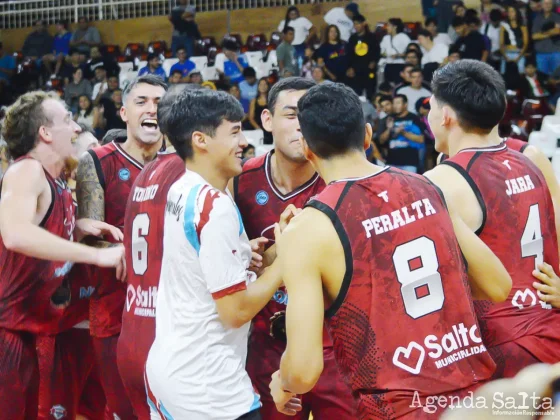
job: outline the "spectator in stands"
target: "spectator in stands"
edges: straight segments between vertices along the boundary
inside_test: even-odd
[[[379,84],[378,93],[383,95],[390,96],[392,97],[393,93],[394,90],[392,85],[389,82],[385,81]]]
[[[201,35],[195,20],[196,11],[196,7],[188,4],[188,0],[179,0],[179,4],[172,9],[169,19],[172,24],[174,29],[172,35],[171,47],[173,55],[175,55],[180,47],[182,47],[186,49],[187,56],[190,57],[194,55],[194,44],[195,40],[200,39]]]
[[[411,64],[406,63],[403,67],[402,70],[399,74],[399,84],[396,85],[394,90],[396,91],[402,87],[410,85],[411,79],[411,71],[416,67]]]
[[[429,31],[432,35],[434,44],[443,44],[447,46],[451,45],[452,41],[447,33],[438,33],[438,24],[436,19],[432,18],[428,18],[425,22],[425,29]]]
[[[341,7],[334,7],[325,14],[324,21],[329,25],[336,25],[338,28],[340,33],[340,37],[344,42],[348,42],[352,33],[354,33],[355,29],[353,23],[353,18],[360,14],[358,4],[352,2],[347,4],[345,8]]]
[[[248,114],[251,101],[257,97],[258,91],[258,86],[255,69],[251,67],[248,67],[243,70],[243,79],[239,84],[241,103],[242,104],[246,114]]]
[[[297,57],[303,59],[306,46],[311,37],[316,36],[316,29],[311,22],[306,18],[301,16],[297,7],[292,6],[287,9],[287,11],[285,19],[281,21],[278,27],[278,31],[283,33],[284,29],[288,26],[294,28],[294,37],[292,44],[296,50]]]
[[[78,124],[83,124],[90,129],[93,129],[94,115],[94,109],[96,109],[93,104],[90,98],[86,95],[80,95],[78,103],[78,110],[74,115],[74,119]]]
[[[453,6],[454,14],[454,18],[459,17],[465,19],[466,19],[466,10],[467,10],[463,2],[462,1],[457,3],[457,4]],[[456,42],[458,40],[459,36],[453,25],[453,20],[452,20],[447,32],[452,42]]]
[[[317,66],[312,69],[312,77],[314,81],[318,84],[321,84],[327,81],[325,77],[325,73],[322,67],[318,66]]]
[[[241,104],[242,102],[241,93],[241,89],[237,83],[234,83],[229,86],[228,93],[237,99]],[[246,112],[242,120],[242,130],[251,130],[253,129],[249,120],[248,112]],[[213,90],[217,90],[215,86],[208,85],[209,82],[205,82],[202,86],[206,87]]]
[[[423,50],[423,54],[421,63],[422,67],[423,67],[430,63],[437,63],[438,67],[442,63],[448,55],[449,49],[447,45],[443,43],[436,44],[433,39],[433,34],[429,31],[424,29],[419,32],[418,37],[418,42]]]
[[[431,91],[422,85],[423,79],[422,72],[420,68],[413,68],[410,73],[410,86],[405,86],[397,90],[396,89],[396,94],[404,95],[407,97],[408,109],[409,113],[416,113],[415,105],[419,98],[431,96]]]
[[[250,104],[249,117],[249,121],[253,129],[259,129],[263,130],[264,138],[264,144],[272,144],[272,133],[264,130],[261,117],[262,112],[268,107],[268,94],[270,89],[270,85],[267,78],[266,77],[259,79],[258,86],[258,96],[252,100]]]
[[[22,48],[22,52],[25,57],[33,60],[39,68],[41,67],[44,57],[52,53],[53,37],[48,32],[47,26],[44,21],[38,20],[35,24],[35,30],[28,35],[25,40]]]
[[[442,66],[443,66],[449,63],[453,63],[461,59],[461,53],[456,45],[452,45],[449,49],[449,54],[442,64]]]
[[[536,60],[538,70],[548,75],[552,74],[556,68],[560,66],[560,16],[553,11],[554,5],[552,0],[542,0],[542,12],[536,14],[532,28],[532,37],[534,41],[534,46],[536,53]]]
[[[416,67],[420,67],[421,65],[422,54],[416,50],[415,49],[411,49],[406,51],[405,56],[405,63],[410,64],[411,64]]]
[[[94,83],[92,91],[92,99],[95,105],[99,104],[103,95],[108,88],[108,82],[106,69],[102,66],[100,66],[95,69],[95,76]]]
[[[75,70],[79,68],[83,70],[83,65],[82,65],[80,52],[76,49],[70,49],[70,60],[63,67],[60,74],[64,81],[64,85],[68,85],[72,79]]]
[[[87,95],[90,99],[92,95],[92,87],[90,81],[83,77],[83,70],[80,68],[75,68],[73,72],[72,78],[72,82],[67,85],[64,90],[64,99],[67,104],[74,114],[76,111],[77,113],[79,97],[82,95]]]
[[[435,17],[436,13],[436,10],[434,2],[438,3],[437,2],[437,0],[423,0],[421,1],[422,7],[422,12],[424,17]]]
[[[172,66],[170,70],[170,75],[175,71],[180,71],[182,75],[181,78],[181,83],[189,83],[190,81],[189,77],[189,73],[196,68],[195,63],[190,60],[187,51],[186,47],[179,47],[177,50],[176,55],[179,61]]]
[[[388,20],[387,29],[387,34],[383,38],[380,45],[382,57],[386,58],[386,62],[384,74],[385,80],[392,82],[398,82],[398,76],[403,67],[406,49],[411,40],[404,32],[404,24],[400,18],[392,18]]]
[[[486,61],[488,56],[489,52],[482,34],[469,26],[469,23],[474,23],[474,20],[469,22],[460,17],[455,17],[452,24],[453,27],[459,36],[456,43],[454,44],[460,53],[463,59],[472,59]]]
[[[67,23],[59,19],[56,23],[56,34],[53,40],[52,50],[51,54],[44,55],[44,64],[49,74],[58,75],[64,62],[70,51],[70,41],[72,34],[67,31]],[[52,63],[56,63],[54,72],[52,68]]]
[[[462,4],[462,1],[456,0],[439,0],[436,7],[436,11],[438,30],[436,30],[440,33],[448,33],[448,30],[453,18],[455,15],[455,8],[457,4]]]
[[[485,24],[490,23],[492,22],[491,13],[494,9],[501,13],[503,12],[503,9],[497,4],[492,0],[481,0],[481,10],[480,17],[481,21]]]
[[[547,75],[537,70],[536,62],[528,60],[525,66],[523,78],[521,78],[519,87],[524,98],[535,99],[545,98],[549,96],[549,93],[546,88],[547,79]]]
[[[501,10],[496,8],[490,11],[489,16],[490,21],[482,25],[480,32],[489,38],[491,46],[490,47],[490,51],[487,62],[498,71],[500,69],[502,60],[501,45],[500,38],[501,40],[501,34],[505,27],[510,27],[506,23],[502,22],[503,18]]]
[[[314,67],[318,65],[317,63],[316,54],[315,50],[311,47],[307,47],[306,50],[301,71],[301,76],[307,79],[312,80],[312,71]]]
[[[202,75],[200,71],[196,69],[194,69],[189,73],[190,83],[192,84],[201,85],[204,81]]]
[[[380,106],[379,119],[378,125],[374,136],[374,140],[380,152],[384,159],[387,157],[389,148],[389,141],[388,143],[393,125],[393,100],[391,95],[382,95],[379,101]]]
[[[90,58],[85,66],[85,71],[84,76],[90,80],[94,79],[95,75],[95,69],[100,66],[104,67],[107,73],[107,76],[110,77],[114,75],[117,76],[120,74],[120,68],[118,64],[112,56],[102,56],[99,46],[93,46],[90,50]]]
[[[106,90],[102,93],[101,98],[99,102],[99,104],[103,105],[106,101],[111,101],[112,95],[114,91],[119,89],[119,80],[118,76],[110,76],[107,80],[107,86]]]
[[[348,63],[346,55],[345,44],[341,39],[339,28],[335,25],[329,25],[325,31],[323,42],[316,52],[318,65],[322,67],[327,77],[333,81],[342,81],[344,78],[348,67]]]
[[[392,114],[393,106],[392,100],[392,96],[388,95],[381,95],[379,101],[379,106],[378,115],[380,119],[380,120]]]
[[[250,159],[255,157],[255,148],[253,145],[249,144],[243,149],[242,155],[243,163]]]
[[[243,71],[248,65],[247,59],[244,54],[240,54],[240,47],[238,44],[236,39],[231,37],[225,37],[222,45],[224,54],[227,59],[224,63],[224,76],[228,78],[230,83],[240,83],[243,79]]]
[[[168,84],[172,85],[173,84],[179,84],[184,82],[182,82],[183,76],[183,74],[181,70],[171,70],[170,73],[170,75],[168,79]]]
[[[163,69],[159,55],[152,53],[148,54],[147,61],[147,65],[139,70],[138,77],[147,74],[151,74],[162,78],[165,82],[166,78],[166,74],[164,69]]]
[[[295,47],[292,44],[295,34],[294,29],[290,26],[288,26],[283,29],[283,39],[281,44],[277,47],[276,51],[277,59],[281,77],[288,77],[284,75],[289,73],[289,76],[298,76],[300,73],[298,65],[297,55]]]
[[[365,18],[363,15],[357,15],[353,17],[355,33],[350,38],[347,48],[348,64],[349,66],[346,72],[347,77],[346,82],[358,95],[362,95],[365,89],[367,99],[371,98],[375,91],[377,83],[376,72],[380,57],[380,46],[378,41],[374,34],[370,31]]]
[[[112,93],[111,101],[106,102],[101,110],[103,114],[102,128],[106,130],[117,129],[126,129],[126,123],[124,123],[120,115],[120,112],[123,104],[122,101],[122,90],[118,89]]]
[[[424,144],[423,125],[418,117],[408,111],[407,97],[398,93],[393,100],[393,105],[394,117],[387,120],[387,130],[380,137],[380,142],[383,144],[388,142],[388,147],[387,164],[408,171],[417,173],[420,165],[420,155],[419,150],[424,148]]]
[[[99,31],[95,27],[90,25],[86,17],[83,16],[78,19],[78,27],[73,34],[70,42],[70,46],[77,49],[80,53],[85,55],[89,57],[90,53],[90,49],[95,46],[99,46],[101,43],[101,37]]]
[[[511,63],[518,68],[518,73],[522,74],[525,67],[525,54],[529,46],[529,35],[527,26],[523,22],[523,18],[519,9],[514,6],[507,6],[507,22],[502,26],[500,34],[500,48],[503,56],[501,70],[502,75],[506,73],[506,64]]]
[[[12,54],[6,54],[3,49],[3,45],[4,44],[0,43],[0,85],[7,86],[11,84],[11,80],[15,72],[16,66],[16,61]],[[1,89],[0,93],[4,94],[6,92]]]
[[[431,108],[429,103],[430,97],[425,97],[418,100],[415,105],[416,113],[419,116],[424,128],[424,140],[425,150],[420,149],[420,168],[422,172],[431,169],[435,166],[437,158],[437,154],[435,151],[435,138],[429,124],[428,117]],[[425,169],[423,166],[425,159]]]

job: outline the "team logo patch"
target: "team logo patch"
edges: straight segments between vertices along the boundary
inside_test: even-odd
[[[59,420],[64,418],[67,416],[67,412],[65,408],[60,405],[56,405],[51,408],[50,413],[56,420]]]
[[[264,205],[268,202],[269,198],[268,193],[262,190],[258,192],[257,193],[255,197],[256,201],[259,205]]]
[[[130,179],[130,172],[127,168],[123,168],[119,170],[118,174],[119,178],[123,181],[126,181]]]
[[[57,186],[57,189],[58,195],[62,195],[63,191],[61,187]]]

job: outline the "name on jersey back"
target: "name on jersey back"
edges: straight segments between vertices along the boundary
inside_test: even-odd
[[[140,187],[136,186],[134,191],[133,198],[133,202],[143,202],[148,201],[154,199],[158,189],[160,185],[156,184],[157,185],[151,185],[145,188]]]

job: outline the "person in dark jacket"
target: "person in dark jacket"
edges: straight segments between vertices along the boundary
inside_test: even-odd
[[[347,71],[347,84],[360,96],[366,89],[366,97],[371,98],[375,92],[377,82],[376,77],[377,66],[380,59],[380,45],[374,34],[370,31],[365,18],[363,15],[354,15],[353,20],[354,26],[356,33],[352,34],[347,45],[347,49],[348,63],[349,67]]]
[[[187,4],[189,0],[179,0],[179,4],[174,8],[172,10],[169,18],[174,28],[172,36],[172,40],[171,47],[173,55],[175,56],[177,51],[180,47],[184,47],[186,49],[188,57],[194,56],[194,42],[201,38],[198,26],[195,20],[196,8]]]
[[[22,48],[22,52],[25,57],[30,58],[36,62],[39,67],[44,56],[49,54],[52,52],[53,38],[48,32],[46,24],[42,20],[38,20],[35,24],[36,30],[30,33],[25,40]]]

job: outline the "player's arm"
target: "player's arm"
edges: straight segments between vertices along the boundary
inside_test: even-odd
[[[544,177],[551,195],[554,207],[555,215],[555,222],[557,233],[560,232],[560,187],[551,163],[547,157],[537,148],[533,146],[527,146],[523,152],[523,154],[531,160],[541,171]]]
[[[2,184],[2,200],[0,200],[0,233],[5,246],[8,250],[41,259],[55,261],[68,261],[100,265],[100,259],[107,259],[99,251],[86,246],[69,241],[57,236],[38,226],[37,213],[38,203],[42,194],[51,194],[50,189],[46,188],[47,181],[42,167],[38,161],[27,159],[15,164],[4,176]],[[120,257],[114,263],[109,266],[116,265]]]
[[[289,296],[286,314],[286,323],[287,345],[280,364],[280,376],[283,390],[296,394],[302,394],[310,391],[319,379],[323,369],[323,339],[324,307],[322,270],[326,261],[334,261],[332,249],[337,245],[341,247],[339,239],[329,219],[322,213],[312,208],[306,208],[298,217],[294,218],[282,236],[278,245],[278,262],[281,266],[283,280]]]
[[[445,165],[440,165],[424,174],[440,188],[444,195],[458,241],[468,265],[468,272],[473,298],[478,299],[486,299],[497,302],[504,301],[510,293],[512,282],[511,277],[501,262],[490,249],[474,232],[473,228],[465,221],[471,216],[467,213],[472,210],[469,205],[465,205],[463,201],[468,192],[462,187],[466,183],[454,169]]]
[[[212,197],[210,192],[205,199],[213,201],[209,220],[200,233],[200,243],[199,260],[209,290],[216,303],[218,313],[221,320],[225,325],[231,328],[238,328],[250,321],[268,302],[281,284],[281,277],[279,267],[273,264],[254,282],[247,285],[248,274],[247,267],[239,257],[240,247],[239,221],[228,196],[223,195],[217,198]],[[185,225],[186,232],[194,227]],[[185,220],[186,224],[192,223]]]

